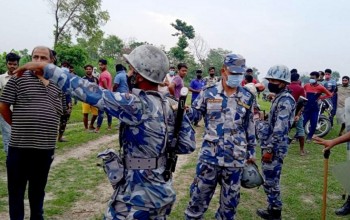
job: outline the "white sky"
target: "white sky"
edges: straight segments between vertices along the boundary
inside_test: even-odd
[[[218,0],[214,1],[206,0],[176,0],[171,1],[161,0],[131,0],[127,1],[103,0],[102,8],[109,11],[111,19],[103,28],[106,35],[113,34],[124,40],[133,38],[139,41],[145,41],[157,45],[164,45],[168,49],[176,44],[177,38],[170,35],[176,31],[169,25],[177,19],[181,19],[194,27],[195,31],[204,39],[211,48],[223,48],[241,54],[246,58],[247,66],[258,68],[263,76],[270,67],[277,64],[287,65],[290,69],[297,68],[300,73],[308,73],[315,70],[323,70],[327,68],[338,71],[343,75],[350,75],[348,63],[350,59],[350,1],[344,0],[263,0]],[[26,48],[30,50],[37,45],[53,46],[53,18],[46,0],[0,0],[0,52],[7,51],[14,49],[18,50]]]

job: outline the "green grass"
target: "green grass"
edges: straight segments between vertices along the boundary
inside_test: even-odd
[[[106,177],[101,167],[97,167],[96,164],[97,163],[96,154],[91,154],[88,158],[80,159],[69,159],[64,163],[57,167],[53,168],[50,172],[48,184],[45,190],[51,194],[50,199],[46,199],[45,206],[45,214],[47,218],[57,215],[61,215],[68,209],[76,202],[83,199],[88,199],[84,192],[92,190],[101,183],[106,182]],[[111,187],[107,182],[105,187]]]

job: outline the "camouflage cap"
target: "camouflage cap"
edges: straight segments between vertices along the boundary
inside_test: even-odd
[[[227,54],[224,60],[224,64],[231,73],[244,73],[246,69],[245,62],[245,58],[242,56],[238,54]]]

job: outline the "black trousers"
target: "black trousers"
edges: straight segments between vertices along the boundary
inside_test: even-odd
[[[30,206],[30,220],[39,220],[43,219],[43,206],[45,193],[45,189],[50,168],[54,155],[54,149],[47,150],[45,149],[28,149],[12,147],[9,147],[8,151],[7,162],[6,160],[7,168],[9,203],[10,220],[24,220],[24,198],[26,187],[28,181],[28,195]]]

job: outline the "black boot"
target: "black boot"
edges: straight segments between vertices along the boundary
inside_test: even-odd
[[[281,220],[281,209],[272,208],[268,207],[267,209],[258,209],[256,213],[257,213],[257,215],[263,219],[272,220]]]
[[[350,214],[350,196],[348,196],[347,200],[340,209],[336,210],[335,213],[336,215],[343,216]]]

